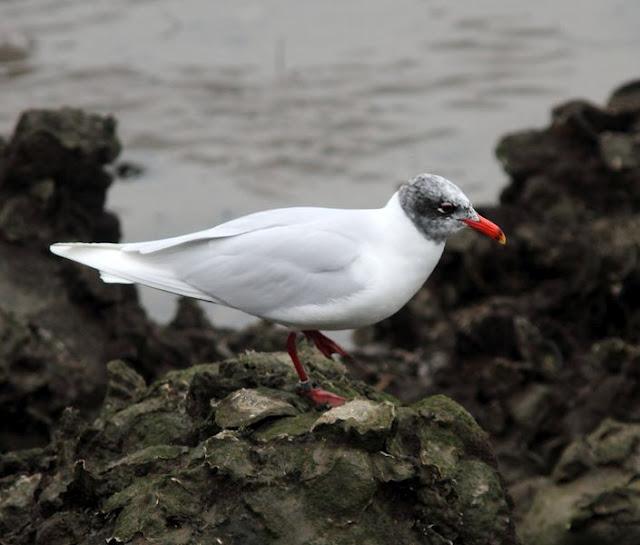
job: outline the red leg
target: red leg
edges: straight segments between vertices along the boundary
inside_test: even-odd
[[[307,374],[298,356],[296,344],[296,332],[291,332],[288,337],[287,342],[287,349],[290,357],[293,363],[300,382],[299,391],[300,394],[310,399],[314,404],[323,406],[328,405],[332,407],[336,407],[344,404],[347,401],[342,397],[317,387],[313,387],[310,382]]]
[[[297,353],[296,340],[297,335],[295,332],[291,332],[287,339],[287,347],[288,353],[293,363],[301,384],[309,383],[309,378],[299,358]]]
[[[313,342],[320,352],[330,360],[333,354],[337,354],[349,360],[353,359],[348,352],[347,352],[339,345],[334,341],[317,330],[306,330],[302,332],[309,340]]]

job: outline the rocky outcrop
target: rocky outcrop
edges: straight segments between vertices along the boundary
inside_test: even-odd
[[[119,237],[119,222],[114,215],[104,210],[107,189],[111,183],[111,177],[103,167],[112,162],[120,152],[120,144],[115,134],[116,124],[113,118],[87,114],[79,110],[67,108],[60,110],[34,110],[24,113],[18,122],[13,136],[4,148],[0,170],[0,232],[4,240],[32,244],[39,242],[50,243],[57,238],[68,240],[95,240],[116,241]]]
[[[570,545],[584,543],[614,543],[618,545],[634,545],[640,542],[640,473],[637,460],[640,453],[640,425],[617,422],[606,418],[592,433],[571,443],[562,454],[550,478],[537,479],[532,482],[523,482],[518,485],[521,490],[527,490],[530,501],[523,501],[519,507],[524,514],[520,530],[524,542],[531,545]]]
[[[104,209],[106,192],[113,179],[108,166],[118,155],[120,148],[114,119],[66,108],[58,110],[32,110],[22,115],[11,138],[0,147],[0,347],[0,450],[47,444],[52,426],[67,404],[88,410],[99,405],[103,396],[107,378],[105,362],[116,357],[124,359],[149,380],[171,369],[230,356],[234,347],[264,346],[269,343],[269,329],[238,334],[213,329],[194,302],[181,301],[176,318],[165,328],[149,321],[138,301],[136,290],[131,286],[103,284],[94,271],[55,257],[48,252],[48,245],[59,240],[117,241],[120,235],[119,223],[116,217]]]
[[[125,299],[125,292],[116,289],[110,293],[100,291],[87,275],[62,266],[47,255],[47,245],[59,238],[117,240],[119,233],[118,219],[102,209],[111,178],[103,167],[119,153],[114,120],[69,109],[57,111],[31,111],[22,115],[13,136],[0,151],[0,317],[0,336],[3,340],[0,357],[0,407],[3,415],[0,433],[0,450],[48,442],[51,424],[66,404],[92,405],[99,403],[105,383],[104,358],[110,333],[104,321],[105,309],[116,306]]]
[[[468,232],[453,240],[426,288],[398,315],[357,335],[362,345],[348,371],[373,386],[347,380],[340,365],[308,354],[316,379],[354,401],[322,414],[311,409],[291,391],[296,379],[284,355],[253,353],[227,359],[253,346],[269,352],[280,348],[281,333],[262,323],[237,333],[213,329],[197,306],[183,300],[173,321],[164,328],[148,321],[131,286],[104,286],[93,272],[49,256],[46,245],[58,239],[117,240],[119,224],[102,206],[111,177],[107,168],[119,149],[112,120],[71,110],[25,113],[12,138],[0,143],[0,406],[0,450],[8,451],[0,458],[0,536],[9,543],[199,542],[248,543],[515,543],[512,518],[519,524],[523,545],[638,542],[637,440],[640,415],[640,228],[640,167],[637,159],[640,130],[640,83],[618,88],[605,108],[575,100],[554,109],[549,127],[512,134],[499,142],[498,155],[511,179],[497,206],[480,211],[504,227],[510,241],[504,250]],[[486,429],[515,504],[513,516],[488,441],[469,413]]]
[[[482,211],[505,229],[509,243],[502,249],[467,232],[451,242],[430,282],[402,312],[371,331],[361,333],[362,339],[393,347],[393,356],[370,352],[370,367],[363,376],[407,400],[429,391],[448,394],[466,407],[491,434],[502,472],[511,485],[517,505],[527,501],[527,489],[519,484],[551,475],[567,448],[600,427],[607,417],[634,423],[640,418],[640,267],[637,259],[640,254],[640,166],[637,161],[637,143],[640,136],[640,83],[633,82],[615,91],[605,108],[578,99],[554,108],[549,127],[510,134],[498,144],[497,155],[512,180],[501,196],[500,204]],[[583,501],[601,492],[582,483]],[[542,524],[554,502],[548,501],[544,513],[530,525]],[[608,539],[594,539],[598,543],[616,543],[615,533]],[[592,476],[596,481],[602,469],[593,469]],[[559,543],[579,543],[567,537]]]
[[[91,424],[82,421],[75,410],[66,410],[50,447],[7,454],[0,459],[0,531],[4,542],[56,545],[70,543],[132,543],[325,544],[446,544],[515,544],[511,510],[486,435],[464,409],[444,396],[434,396],[405,407],[366,386],[349,380],[342,365],[306,354],[316,378],[352,400],[343,406],[321,414],[291,390],[296,380],[286,354],[249,353],[234,359],[172,372],[147,387],[142,377],[119,360],[109,364],[109,390],[99,415]]]

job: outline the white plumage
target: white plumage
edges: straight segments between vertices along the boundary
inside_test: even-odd
[[[423,174],[404,184],[382,209],[352,210],[317,208],[290,208],[265,211],[243,217],[204,231],[161,240],[124,244],[59,243],[51,246],[51,252],[97,269],[105,283],[136,283],[230,307],[290,327],[287,348],[300,381],[300,393],[319,405],[339,406],[345,402],[345,398],[312,385],[296,350],[296,331],[301,331],[325,356],[348,355],[339,345],[318,331],[357,328],[375,323],[398,311],[424,283],[440,259],[446,238],[466,225],[504,244],[507,240],[499,227],[476,213],[468,199],[456,185],[440,176]]]
[[[384,208],[369,210],[351,210],[301,207],[271,210],[249,215],[203,231],[161,240],[124,244],[57,243],[50,248],[53,253],[98,269],[104,282],[137,283],[178,294],[228,306],[297,329],[346,329],[372,324],[396,312],[420,288],[439,260],[444,244],[430,241],[417,230],[402,208],[396,193]]]

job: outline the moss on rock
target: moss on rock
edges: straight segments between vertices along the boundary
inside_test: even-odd
[[[21,474],[10,475],[2,483],[4,498],[0,503],[0,510],[9,516],[4,538],[8,543],[60,542],[166,543],[311,544],[315,545],[449,543],[470,545],[515,543],[508,501],[484,434],[467,412],[446,397],[433,397],[409,407],[381,399],[370,387],[348,380],[339,364],[310,357],[310,370],[355,398],[344,406],[322,413],[296,394],[289,362],[281,354],[246,354],[236,359],[174,372],[148,386],[123,363],[111,363],[108,393],[101,413],[91,424],[84,424],[71,412],[62,422],[52,445],[54,458],[47,469],[23,464]]]

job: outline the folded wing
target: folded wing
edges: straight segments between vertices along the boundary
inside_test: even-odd
[[[325,304],[330,301],[349,297],[361,290],[364,284],[359,271],[360,248],[356,242],[336,232],[309,227],[304,229],[294,226],[282,226],[253,232],[229,238],[210,240],[205,247],[193,248],[199,255],[185,260],[193,263],[181,269],[179,275],[190,285],[214,297],[227,305],[255,315],[273,318],[279,310]]]
[[[254,315],[275,319],[281,310],[311,305],[325,304],[329,301],[349,297],[363,289],[364,282],[361,259],[362,245],[340,226],[344,210],[291,208],[253,214],[208,230],[163,240],[129,244],[98,244],[64,243],[53,245],[51,249],[54,253],[98,269],[106,282],[133,282],[175,293],[233,307]]]

